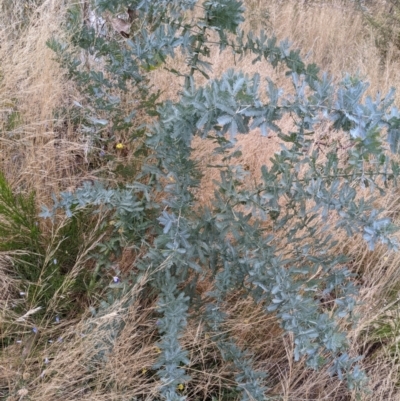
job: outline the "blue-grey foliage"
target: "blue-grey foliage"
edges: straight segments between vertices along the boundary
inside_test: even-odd
[[[138,269],[152,273],[151,284],[158,294],[160,357],[155,365],[162,384],[160,394],[166,400],[184,399],[177,389],[177,385],[190,379],[185,370],[190,361],[179,340],[197,302],[194,289],[199,280],[209,277],[214,287],[203,301],[205,310],[202,319],[218,345],[223,358],[235,367],[237,387],[245,399],[268,399],[268,374],[253,370],[254,356],[238,347],[234,339],[222,333],[225,319],[223,303],[228,295],[238,290],[262,304],[266,313],[275,313],[284,330],[293,334],[295,360],[304,358],[308,366],[316,369],[329,362],[331,374],[347,381],[350,388],[361,391],[367,378],[357,364],[359,358],[347,355],[348,341],[338,322],[354,320],[357,291],[347,258],[335,252],[336,234],[361,235],[372,251],[379,241],[394,250],[398,247],[391,235],[395,228],[383,210],[376,208],[376,202],[396,181],[400,169],[395,156],[399,151],[400,116],[393,104],[393,93],[374,99],[364,95],[368,85],[358,78],[348,76],[336,85],[327,74],[320,74],[317,66],[303,62],[298,50],[292,49],[288,41],[279,42],[263,32],[246,34],[239,29],[243,18],[243,4],[237,0],[207,1],[201,5],[194,1],[96,0],[97,11],[116,13],[134,9],[142,22],[133,39],[105,37],[83,24],[74,35],[76,43],[100,60],[98,71],[81,69],[73,49],[54,40],[49,43],[86,95],[83,114],[85,133],[96,136],[103,126],[124,130],[136,125],[135,113],[141,107],[148,110],[154,121],[145,128],[147,155],[140,172],[124,188],[106,187],[100,183],[87,183],[73,193],[63,193],[50,209],[43,207],[42,217],[52,217],[60,207],[69,215],[80,208],[100,205],[108,211],[114,227],[108,243],[103,244],[103,255],[117,254],[123,246],[146,247],[147,253],[137,264]],[[286,94],[270,77],[252,76],[231,69],[217,79],[209,79],[209,31],[218,32],[220,49],[285,68],[294,90]],[[265,137],[274,132],[281,139],[281,151],[272,156],[270,167],[263,166],[261,180],[250,187],[246,181],[247,173],[235,160],[232,144],[237,136],[258,128]],[[215,152],[225,156],[211,207],[198,207],[193,189],[199,184],[199,171],[190,157],[192,140],[195,136],[215,138]],[[155,104],[146,77],[146,66],[154,66],[181,50],[187,57],[187,71],[168,70],[185,80],[179,100]],[[128,115],[121,109],[118,94],[129,90],[140,102]],[[315,132],[323,123],[331,127],[325,141],[315,139]],[[280,122],[284,116],[292,116],[292,131],[281,130]],[[204,16],[196,19],[188,13],[195,5],[203,8]],[[198,86],[195,81],[199,73],[208,78],[207,85]]]

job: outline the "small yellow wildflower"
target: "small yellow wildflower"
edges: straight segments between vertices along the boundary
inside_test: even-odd
[[[117,147],[115,148],[120,150],[124,148],[124,144],[120,143],[119,143],[115,146]]]
[[[156,353],[161,353],[162,352],[160,348],[156,346],[157,347],[154,347]]]
[[[183,391],[184,389],[184,385],[182,384],[178,384],[177,388],[179,391]]]
[[[147,369],[145,368],[142,369],[142,374],[145,374],[147,371]]]

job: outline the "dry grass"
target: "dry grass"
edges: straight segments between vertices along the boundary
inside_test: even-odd
[[[45,321],[37,334],[32,334],[30,323],[15,325],[17,317],[11,305],[18,302],[18,282],[8,270],[11,263],[6,254],[0,261],[0,321],[3,339],[8,329],[17,336],[21,343],[3,344],[0,355],[0,399],[7,394],[9,400],[130,400],[137,395],[144,400],[155,400],[157,379],[151,367],[158,353],[154,346],[157,339],[153,302],[143,295],[144,280],[127,295],[134,301],[127,311],[118,303],[104,316],[85,316],[61,322],[58,326]],[[2,156],[0,167],[5,172],[15,188],[22,191],[35,190],[39,204],[47,203],[49,194],[76,185],[89,174],[85,156],[85,147],[67,120],[55,118],[55,111],[70,105],[76,93],[44,43],[54,33],[61,34],[63,3],[55,0],[44,0],[34,14],[33,20],[21,35],[9,34],[17,19],[2,20],[0,35],[0,108],[3,131],[0,141]],[[247,0],[250,27],[262,26],[282,38],[288,37],[300,48],[312,51],[307,60],[316,63],[339,80],[345,72],[358,73],[371,83],[370,93],[386,92],[390,86],[400,87],[400,67],[396,49],[389,49],[383,61],[375,44],[374,31],[367,26],[360,13],[347,2],[331,1],[298,2],[294,1]],[[400,256],[381,248],[372,254],[359,239],[349,240],[343,237],[337,248],[352,257],[354,271],[358,273],[361,287],[358,326],[350,330],[351,352],[368,355],[362,363],[369,374],[372,392],[363,399],[373,401],[400,400],[399,383],[399,352],[389,350],[397,345],[399,333],[390,336],[390,329],[385,341],[375,333],[385,322],[395,319],[400,285],[398,269]],[[277,395],[279,400],[295,401],[306,400],[353,400],[354,396],[336,378],[330,378],[326,370],[315,372],[305,369],[302,363],[293,364],[293,344],[290,335],[283,335],[275,319],[264,315],[260,309],[244,300],[233,298],[225,304],[228,315],[226,329],[243,345],[255,353],[257,367],[270,372],[271,394]],[[194,379],[183,392],[191,400],[211,400],[211,395],[221,400],[235,399],[235,392],[227,393],[227,388],[233,387],[231,368],[222,361],[211,338],[205,333],[201,324],[193,321],[185,332],[182,343],[190,352],[191,363],[188,369]],[[237,139],[244,155],[239,160],[256,180],[262,166],[280,146],[274,135],[263,139],[257,131]],[[250,74],[258,72],[263,76],[270,76],[287,91],[291,90],[283,74],[262,63],[253,65],[249,59],[236,61],[213,50],[214,77],[233,66]],[[211,154],[213,145],[205,140],[195,139],[195,156],[204,174],[201,189],[198,194],[200,203],[207,203],[214,189],[212,180],[219,178],[219,171],[206,167],[219,161]],[[165,98],[176,98],[180,83],[162,70],[153,72],[153,83],[162,90]],[[397,220],[399,208],[396,194],[382,200]],[[117,341],[105,337],[108,325],[123,323]],[[89,242],[71,275],[85,266],[87,253],[91,246]],[[108,354],[106,359],[98,359],[100,350]],[[58,294],[53,302],[59,302],[62,294]],[[284,122],[282,128],[289,128],[290,122]],[[36,305],[25,305],[26,312]]]
[[[54,53],[47,47],[46,42],[55,33],[62,35],[63,12],[65,5],[60,1],[46,0],[32,12],[31,22],[25,25],[19,35],[15,34],[15,27],[18,23],[18,7],[2,16],[0,36],[1,47],[0,52],[1,67],[0,94],[0,110],[2,118],[2,128],[7,132],[0,137],[1,159],[1,167],[15,187],[25,191],[35,190],[40,203],[46,203],[50,194],[75,184],[85,173],[86,167],[83,159],[84,145],[74,133],[72,127],[63,115],[55,118],[55,112],[63,107],[70,107],[74,92],[73,86],[66,80],[65,72],[54,59]],[[3,0],[4,3],[11,3],[7,0]]]

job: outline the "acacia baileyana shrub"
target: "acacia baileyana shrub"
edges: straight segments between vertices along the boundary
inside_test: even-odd
[[[357,364],[358,358],[347,355],[348,341],[337,323],[347,321],[352,322],[357,292],[345,257],[333,251],[337,234],[362,236],[372,251],[378,241],[394,249],[396,244],[391,235],[395,228],[383,212],[374,207],[374,201],[396,183],[399,171],[396,155],[399,150],[400,116],[393,104],[393,92],[374,100],[364,95],[368,84],[354,77],[347,77],[335,85],[327,74],[321,74],[316,65],[305,63],[287,41],[280,42],[262,32],[245,34],[240,28],[244,10],[241,1],[229,0],[198,2],[194,0],[96,0],[95,14],[99,20],[107,13],[124,18],[124,37],[106,24],[89,25],[76,8],[70,10],[67,25],[72,35],[72,46],[53,40],[48,43],[81,89],[83,102],[75,104],[82,114],[81,132],[100,146],[106,141],[102,132],[132,132],[132,140],[142,139],[141,167],[123,186],[107,186],[101,182],[87,183],[73,193],[63,193],[55,205],[42,211],[42,217],[53,217],[60,207],[71,217],[78,209],[101,206],[109,210],[111,233],[100,250],[97,263],[107,269],[123,247],[140,248],[142,255],[129,282],[133,283],[145,272],[152,274],[151,286],[158,295],[159,356],[154,368],[161,380],[160,397],[166,400],[184,399],[177,386],[191,380],[184,368],[189,363],[188,353],[180,344],[179,338],[189,319],[201,319],[226,360],[235,366],[237,387],[244,399],[268,399],[266,372],[253,371],[251,356],[221,329],[225,319],[222,303],[233,292],[237,291],[263,305],[266,314],[276,314],[283,329],[293,334],[295,359],[305,358],[308,366],[316,369],[329,363],[331,374],[347,381],[349,387],[360,392],[367,378]],[[293,94],[286,94],[269,78],[230,70],[217,80],[208,76],[211,65],[208,60],[211,32],[217,37],[220,50],[285,68],[287,78],[293,85]],[[270,167],[263,166],[260,180],[250,188],[244,168],[235,162],[234,138],[257,128],[265,137],[272,131],[282,140],[281,151],[272,158]],[[224,155],[220,178],[210,207],[199,208],[194,189],[198,185],[200,173],[191,158],[191,145],[195,135],[215,138],[215,153]],[[149,86],[146,74],[153,69],[161,68],[167,57],[174,57],[177,52],[185,53],[187,64],[183,71],[169,70],[184,82],[178,101],[160,101]],[[312,147],[315,128],[322,123],[332,126],[328,147]],[[197,282],[207,276],[213,289],[203,297],[200,310],[194,291]],[[280,129],[280,122],[286,114],[292,116],[293,128],[289,133]],[[90,70],[81,65],[82,53],[94,60]],[[127,108],[123,98],[128,93],[137,101]],[[195,82],[201,74],[208,82],[201,87]],[[150,122],[145,125],[139,115],[144,109]],[[133,285],[127,282],[113,284],[122,289]],[[335,300],[325,305],[320,301],[327,297]]]

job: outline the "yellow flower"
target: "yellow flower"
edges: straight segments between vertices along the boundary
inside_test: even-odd
[[[145,368],[142,369],[142,374],[145,374],[147,371],[147,369]]]
[[[154,348],[156,352],[157,353],[161,353],[162,352],[160,348],[156,346],[155,348],[154,346]]]
[[[179,391],[183,391],[184,389],[184,385],[183,384],[179,384],[177,387],[177,388]]]
[[[120,143],[119,142],[116,146],[116,149],[123,149],[124,148],[124,144]]]

